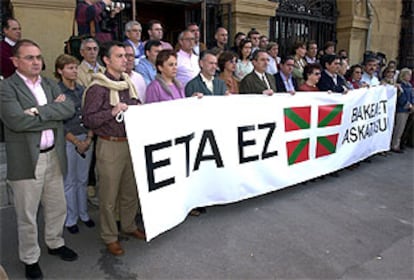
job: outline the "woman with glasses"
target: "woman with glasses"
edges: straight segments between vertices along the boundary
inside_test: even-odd
[[[317,64],[309,64],[305,66],[303,74],[303,79],[306,81],[299,87],[299,91],[320,91],[317,85],[321,76],[322,68],[319,64],[315,63]]]
[[[234,72],[235,74],[237,60],[237,56],[234,52],[230,51],[225,51],[219,56],[218,61],[218,66],[220,70],[220,72],[219,79],[223,80],[225,83],[228,91],[232,94],[238,94],[239,92],[239,82],[236,78]]]
[[[357,64],[353,65],[352,65],[345,75],[345,77],[349,85],[350,84],[352,87],[352,89],[358,89],[362,87],[367,87],[368,85],[364,82],[362,80],[363,68],[361,65]]]

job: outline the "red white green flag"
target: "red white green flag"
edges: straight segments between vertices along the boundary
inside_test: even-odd
[[[285,132],[296,130],[305,129],[310,129],[311,109],[310,105],[305,107],[297,107],[285,108],[284,111]]]
[[[339,134],[331,134],[333,135],[319,136],[317,138],[316,157],[317,158],[332,154],[336,152],[336,148],[338,137]]]
[[[334,105],[329,105],[319,106],[318,111],[318,127],[334,126],[342,124],[341,123],[343,109],[343,105],[341,104],[332,104]]]
[[[301,162],[309,160],[309,138],[303,138],[305,139],[301,139],[288,142],[286,144],[288,156],[288,164],[291,165]]]

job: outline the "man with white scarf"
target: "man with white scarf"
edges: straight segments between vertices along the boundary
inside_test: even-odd
[[[93,82],[85,92],[83,114],[84,124],[91,129],[98,137],[96,147],[96,165],[99,178],[99,185],[101,237],[110,253],[117,256],[122,255],[124,252],[118,240],[118,231],[116,222],[115,205],[119,200],[119,212],[121,224],[121,231],[138,239],[145,239],[145,233],[137,228],[135,217],[138,210],[138,195],[126,133],[122,115],[130,105],[136,105],[140,104],[135,88],[126,72],[127,59],[125,47],[121,42],[112,41],[102,44],[101,60],[106,66],[105,74],[99,73],[94,75]]]

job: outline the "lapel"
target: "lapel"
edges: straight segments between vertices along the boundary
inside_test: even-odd
[[[26,85],[24,81],[17,75],[19,74],[14,73],[10,78],[15,86],[17,87],[18,91],[18,97],[21,101],[23,98],[28,99],[28,104],[29,102],[32,106],[36,106],[37,105],[37,101],[33,94],[30,90]]]
[[[199,73],[199,77],[198,75],[200,83],[203,89],[203,92],[209,93],[210,95],[214,95],[213,94],[208,88],[202,78],[200,74]],[[213,89],[214,87],[214,79],[213,81]]]

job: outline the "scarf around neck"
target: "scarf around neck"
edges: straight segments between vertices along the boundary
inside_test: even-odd
[[[129,95],[131,99],[138,99],[138,94],[136,89],[127,73],[121,73],[122,81],[115,81],[110,79],[102,73],[96,73],[92,75],[92,81],[85,91],[85,93],[83,96],[83,103],[84,103],[86,92],[87,94],[88,89],[94,85],[98,85],[109,89],[110,93],[109,98],[110,98],[109,102],[111,106],[114,106],[120,102],[119,91],[127,89],[129,90]]]

